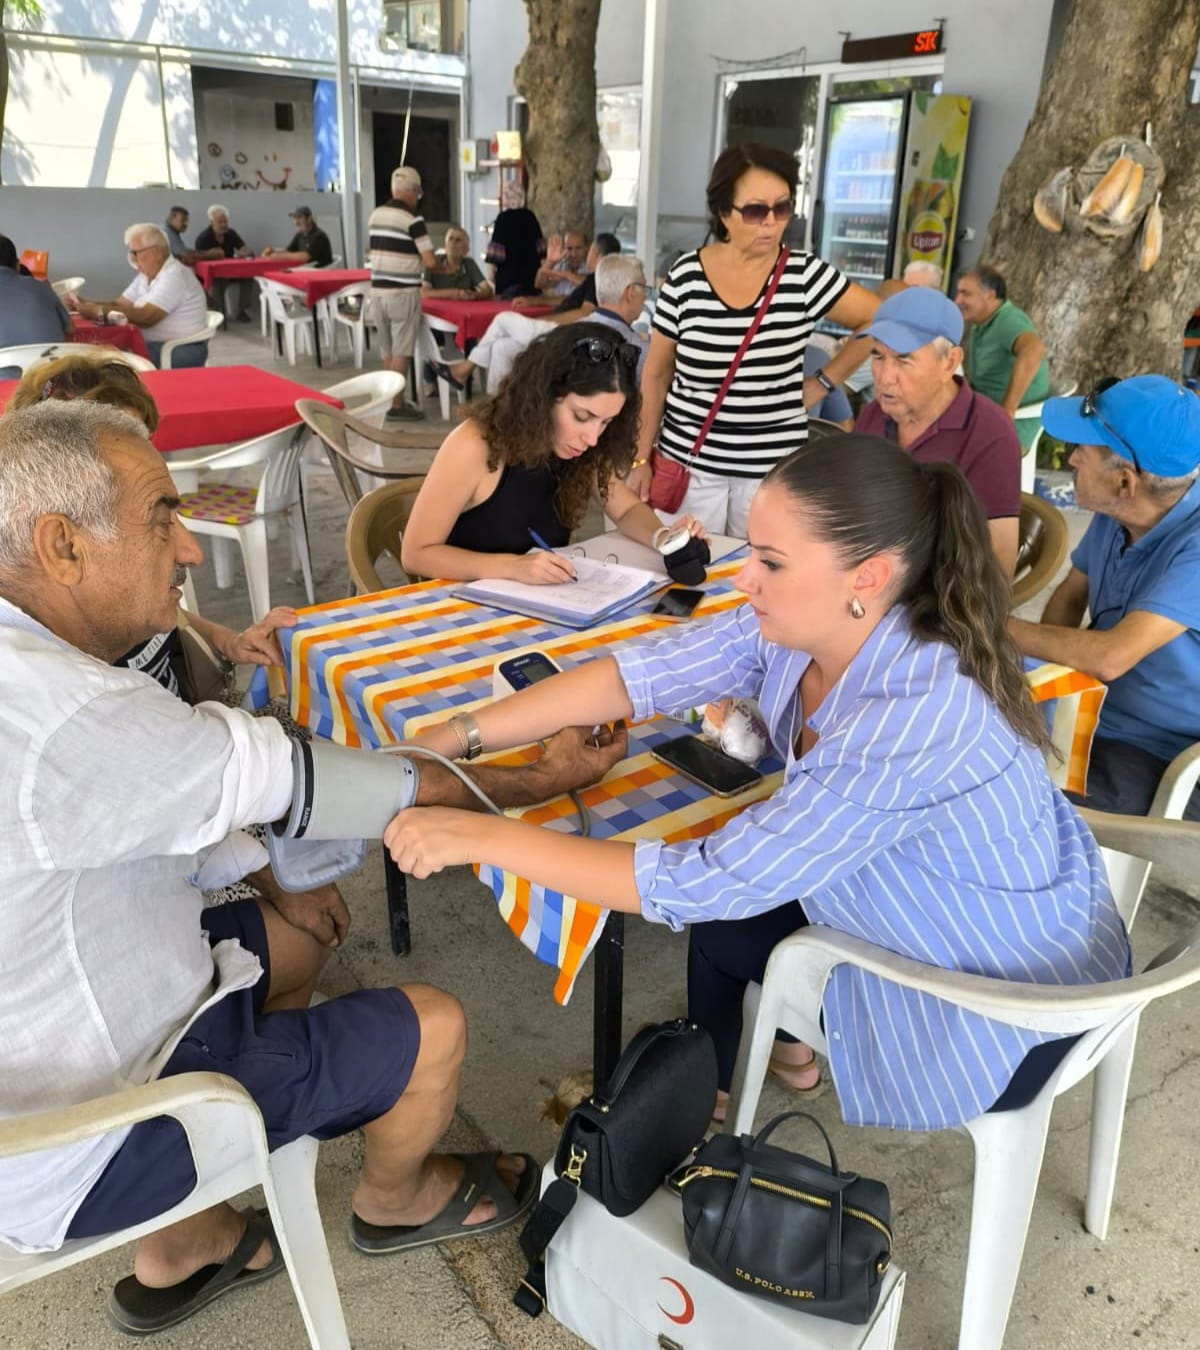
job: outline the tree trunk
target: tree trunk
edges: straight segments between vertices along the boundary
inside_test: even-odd
[[[5,12],[5,0],[0,0],[0,159],[2,159],[6,106],[9,86],[9,54],[6,34],[4,30]],[[0,183],[2,183],[2,165],[0,165]]]
[[[1030,313],[1047,348],[1053,381],[1075,380],[1084,391],[1102,376],[1155,372],[1179,379],[1183,328],[1200,297],[1200,107],[1186,103],[1189,76],[1200,39],[1200,3],[1185,0],[1074,0],[1058,51],[1044,73],[1039,99],[1021,146],[1004,175],[982,258],[1005,274],[1010,299]],[[1144,137],[1146,122],[1152,123],[1152,144],[1165,166],[1161,205],[1164,223],[1161,257],[1149,273],[1138,270],[1140,227],[1119,238],[1098,238],[1086,229],[1078,213],[1079,195],[1070,196],[1063,233],[1050,233],[1036,222],[1030,206],[1039,187],[1065,165],[1081,166],[1098,143],[1112,136]]]
[[[527,0],[529,43],[514,73],[515,86],[528,104],[528,126],[523,151],[530,178],[529,204],[548,234],[578,228],[590,238],[594,221],[594,185],[599,143],[596,109],[595,44],[601,0]]]

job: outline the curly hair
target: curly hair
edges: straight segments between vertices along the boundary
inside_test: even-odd
[[[97,350],[96,354],[70,354],[36,363],[26,369],[7,406],[7,411],[11,412],[50,400],[84,400],[109,405],[129,413],[143,423],[149,433],[153,433],[159,425],[159,415],[153,398],[133,368],[125,362]]]
[[[1051,745],[1046,725],[1033,702],[1019,653],[1006,627],[1012,592],[991,548],[986,519],[978,500],[960,470],[949,462],[918,463],[905,451],[880,437],[852,434],[813,442],[782,461],[764,478],[764,484],[777,483],[803,504],[818,537],[832,545],[845,565],[851,568],[880,552],[895,552],[903,569],[896,601],[907,608],[912,631],[922,640],[946,642],[957,652],[960,670],[984,689],[1016,734],[1043,751]]]
[[[601,500],[606,502],[610,480],[626,475],[634,458],[640,402],[635,363],[626,363],[621,349],[626,345],[612,327],[596,323],[579,322],[560,326],[532,342],[514,361],[511,372],[496,392],[464,408],[463,416],[475,420],[488,447],[488,468],[493,471],[502,464],[531,468],[553,461],[555,437],[554,409],[569,393],[582,397],[611,392],[624,394],[625,403],[588,454],[560,463],[554,508],[566,528],[573,529],[583,520],[595,481]],[[594,359],[586,344],[598,339],[611,354],[606,358]]]

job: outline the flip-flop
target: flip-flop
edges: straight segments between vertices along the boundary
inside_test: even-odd
[[[446,381],[457,390],[462,391],[466,388],[466,384],[453,374],[448,364],[436,361],[430,362],[438,377]]]
[[[117,1329],[129,1335],[149,1335],[181,1323],[206,1305],[227,1292],[261,1282],[279,1273],[285,1264],[266,1210],[248,1208],[242,1212],[247,1221],[246,1232],[224,1264],[203,1266],[184,1281],[164,1288],[145,1286],[132,1274],[116,1284],[110,1294],[107,1311]],[[271,1242],[273,1256],[267,1266],[254,1270],[247,1269],[246,1264],[258,1250],[264,1240]]]
[[[445,1241],[484,1236],[512,1224],[531,1207],[538,1193],[540,1169],[535,1159],[524,1153],[525,1169],[519,1176],[516,1192],[511,1191],[495,1168],[500,1151],[488,1151],[468,1155],[456,1154],[465,1164],[464,1175],[457,1191],[438,1214],[422,1225],[379,1226],[368,1223],[352,1212],[350,1220],[350,1241],[356,1249],[368,1255],[391,1254]],[[463,1222],[479,1200],[481,1193],[489,1195],[496,1204],[497,1214],[493,1219],[465,1227]]]

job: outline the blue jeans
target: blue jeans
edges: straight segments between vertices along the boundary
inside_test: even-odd
[[[172,355],[172,368],[193,368],[202,367],[206,364],[209,344],[205,342],[193,342],[175,348]],[[161,368],[161,357],[163,342],[147,341],[148,354],[155,366]]]

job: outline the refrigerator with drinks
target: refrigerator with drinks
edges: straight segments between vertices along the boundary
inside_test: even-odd
[[[875,289],[886,278],[899,277],[910,261],[929,261],[941,268],[943,289],[948,288],[971,100],[965,97],[912,90],[892,95],[832,99],[827,103],[823,161],[819,195],[813,213],[813,249],[859,284]]]

